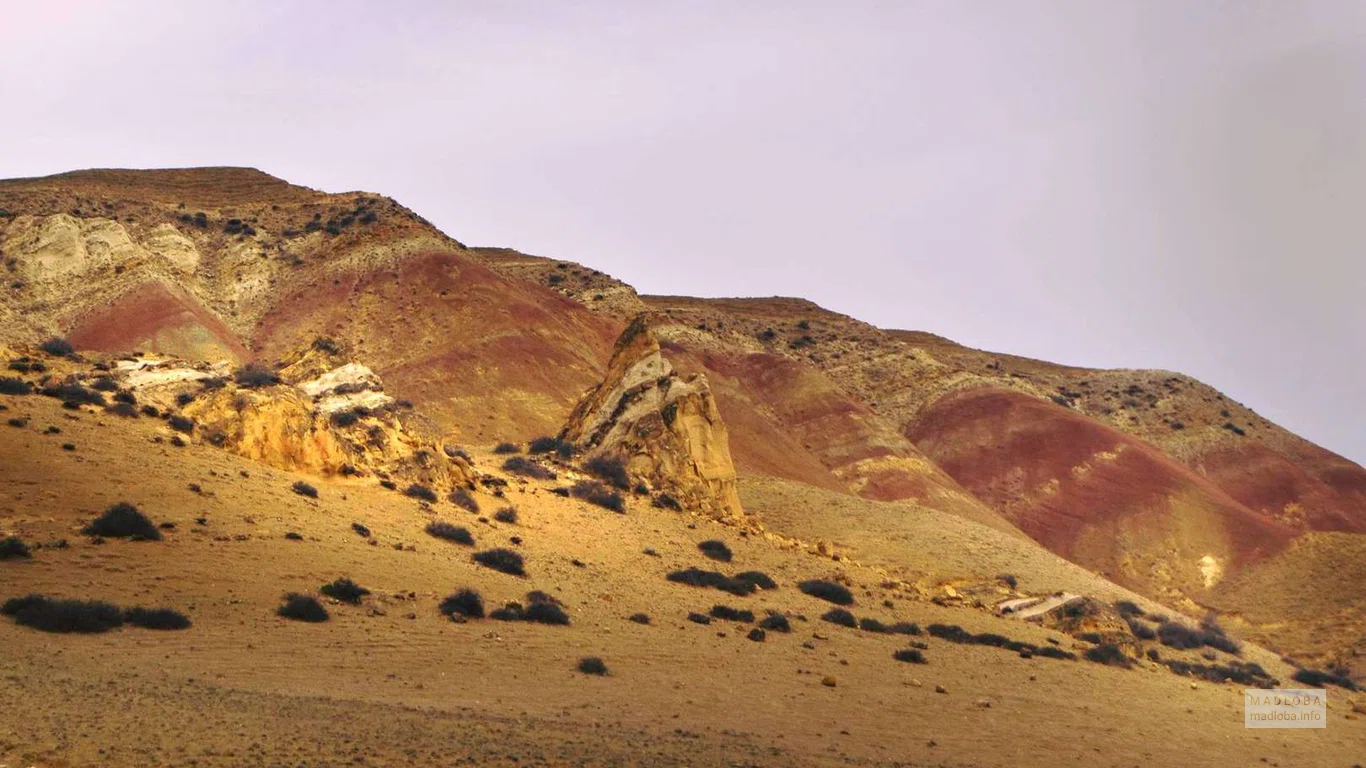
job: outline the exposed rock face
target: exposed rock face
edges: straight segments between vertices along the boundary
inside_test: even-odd
[[[623,459],[630,474],[672,494],[685,507],[698,508],[715,517],[738,520],[743,517],[725,425],[703,374],[681,377],[665,359],[643,313],[637,316],[619,338],[603,381],[585,394],[570,416],[559,436],[591,454],[603,454]]]
[[[282,371],[284,383],[261,388],[241,388],[230,382],[228,366],[144,358],[118,361],[114,376],[142,402],[170,411],[178,407],[182,415],[194,421],[196,436],[218,446],[274,467],[323,475],[372,475],[405,483],[421,483],[439,491],[469,484],[473,471],[463,460],[446,456],[435,429],[413,414],[396,412],[378,377],[364,365],[347,362],[326,369],[332,355],[314,348]],[[190,395],[194,398],[181,406],[179,396]],[[290,374],[308,376],[300,381],[290,381]]]

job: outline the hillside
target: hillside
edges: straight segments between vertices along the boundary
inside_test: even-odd
[[[1302,764],[1304,740],[1264,741],[1242,729],[1238,683],[1250,664],[1281,681],[1303,666],[1366,675],[1360,560],[1366,549],[1366,472],[1188,377],[1163,371],[1091,370],[970,349],[928,332],[883,330],[800,299],[648,296],[593,268],[501,248],[469,248],[381,194],[315,192],[247,168],[88,172],[1,182],[0,401],[0,533],[33,544],[33,558],[0,562],[5,600],[29,592],[175,606],[195,622],[184,634],[123,630],[86,637],[34,633],[2,618],[7,693],[41,703],[31,725],[0,722],[0,762],[91,764],[61,726],[77,706],[100,711],[95,726],[123,765],[181,759],[228,766],[288,753],[298,761],[351,759],[551,763],[1048,765],[1080,760]],[[486,619],[451,622],[437,607],[458,586],[479,588],[491,610],[537,589],[561,601],[571,628]],[[310,591],[342,575],[371,588],[359,607],[327,601],[334,620],[310,627],[274,615],[284,591]],[[125,542],[80,534],[85,521],[122,500],[173,526],[161,542]],[[1136,630],[1122,602],[1138,605],[1151,624],[1194,624],[1213,611],[1236,644],[1176,649]],[[423,533],[428,522],[457,519],[481,546],[507,547],[527,559],[529,577],[511,577],[471,563],[468,550]],[[1366,745],[1350,701],[1334,697],[1329,738],[1314,743],[1315,765],[1349,762]],[[738,597],[664,579],[685,567],[768,573],[778,588]],[[896,622],[935,623],[1075,655],[1069,661],[922,634],[911,638],[876,630]],[[830,606],[795,587],[808,578],[846,584],[874,629],[848,629],[819,619]],[[180,727],[154,745],[123,737],[160,716]],[[755,616],[700,625],[686,618],[735,601]],[[795,631],[745,639],[767,611],[786,616]],[[1006,599],[1055,606],[1029,622],[999,613]],[[613,673],[602,681],[573,671],[581,655],[602,655]],[[708,561],[696,544],[713,538],[728,545],[734,564]],[[962,725],[976,723],[1022,750],[1007,755]],[[924,645],[928,666],[892,660],[909,642]],[[264,732],[254,751],[218,732]],[[295,733],[272,717],[292,711],[313,730]],[[110,687],[131,690],[144,707],[124,708]],[[396,744],[375,720],[396,722],[409,741]],[[1113,647],[1117,667],[1084,659]],[[192,727],[174,717],[177,710],[206,712]],[[1042,729],[1070,729],[1073,739],[1038,738]],[[57,695],[73,683],[93,704]],[[64,336],[74,352],[37,345]],[[515,523],[492,517],[512,505]]]
[[[1366,747],[1366,731],[1346,698],[1330,699],[1330,731],[1292,731],[1268,741],[1241,727],[1241,684],[1218,684],[1170,672],[1143,653],[1149,647],[1166,663],[1206,664],[1197,652],[1138,642],[1130,669],[1079,659],[1093,644],[1076,636],[1092,626],[1109,633],[1103,615],[1069,630],[995,615],[990,606],[1004,598],[1062,590],[1164,610],[1013,535],[904,502],[877,502],[786,481],[749,480],[741,491],[749,516],[778,535],[653,506],[632,496],[622,515],[551,492],[575,474],[560,466],[561,479],[529,480],[499,469],[503,456],[470,447],[477,513],[449,501],[414,499],[364,476],[326,478],[251,461],[198,428],[184,441],[160,417],[127,417],[34,394],[0,396],[12,425],[0,430],[0,449],[8,458],[0,478],[4,530],[34,545],[31,559],[1,562],[6,597],[31,593],[174,608],[193,622],[181,632],[126,628],[95,635],[52,635],[0,620],[5,696],[26,702],[23,722],[0,718],[0,759],[40,765],[249,764],[475,760],[481,764],[644,764],[1048,766],[1059,762],[1253,764],[1263,757],[1281,764],[1346,764]],[[569,626],[549,626],[484,617],[451,621],[438,610],[443,598],[462,586],[479,590],[489,610],[540,589],[564,607]],[[918,624],[917,636],[848,628],[819,619],[833,606],[795,586],[814,577],[849,585],[858,617]],[[371,590],[355,604],[324,598],[330,620],[317,624],[290,621],[276,614],[283,592],[310,592],[343,575]],[[163,529],[157,542],[83,536],[80,529],[120,500],[135,504]],[[672,582],[665,574],[688,567],[762,571],[776,586],[744,597]],[[934,624],[1078,655],[1076,660],[1043,658],[931,635]],[[793,630],[750,639],[756,618],[688,620],[717,606],[784,615]],[[526,577],[501,574],[470,561],[470,552],[501,545],[524,557]],[[1280,680],[1294,671],[1273,654],[1246,643],[1235,654],[1218,653],[1219,664],[1255,663]],[[472,531],[473,547],[442,541],[422,531],[434,520],[454,521]],[[573,670],[580,656],[604,658],[611,674],[599,679]],[[731,552],[729,563],[710,561],[697,548],[705,540],[722,540]],[[893,653],[919,644],[927,664],[898,663]],[[100,371],[48,359],[49,369],[99,378]],[[994,576],[1005,567],[1020,575],[1015,589]],[[505,506],[517,509],[515,522],[491,514]],[[1067,740],[1039,737],[1058,728],[1073,734]],[[257,397],[289,397],[277,384]],[[290,490],[300,482],[313,486],[316,496]],[[807,544],[830,536],[833,549]]]

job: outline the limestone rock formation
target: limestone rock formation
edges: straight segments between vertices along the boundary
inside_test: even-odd
[[[602,383],[587,392],[571,414],[559,438],[577,445],[587,454],[621,458],[630,475],[674,496],[686,508],[697,508],[716,518],[739,520],[743,517],[725,426],[704,375],[680,376],[662,354],[644,313],[630,323],[617,342]]]
[[[419,483],[440,491],[470,483],[473,472],[463,459],[447,455],[435,428],[416,415],[395,409],[378,376],[361,363],[332,361],[336,367],[325,368],[331,356],[314,348],[281,370],[282,383],[260,387],[236,386],[225,364],[190,363],[175,359],[138,358],[117,361],[112,375],[120,384],[135,394],[138,401],[171,412],[176,411],[194,422],[194,433],[201,439],[254,460],[284,469],[323,475],[372,476],[406,483]],[[290,382],[290,373],[308,378]]]

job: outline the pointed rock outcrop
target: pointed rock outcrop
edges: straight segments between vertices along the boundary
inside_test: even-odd
[[[576,444],[584,454],[609,456],[622,460],[633,480],[645,482],[678,501],[684,508],[697,509],[716,518],[738,520],[743,518],[729,446],[727,431],[704,375],[680,376],[661,354],[660,347],[643,313],[630,323],[617,342],[603,381],[583,396],[560,433],[560,439]]]

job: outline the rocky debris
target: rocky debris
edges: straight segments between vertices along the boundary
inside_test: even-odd
[[[687,509],[697,509],[717,519],[744,520],[725,425],[703,374],[683,377],[661,355],[659,344],[643,313],[630,323],[617,342],[603,381],[583,396],[560,433],[560,439],[575,444],[585,455],[604,455],[622,459],[631,478],[669,493]]]

